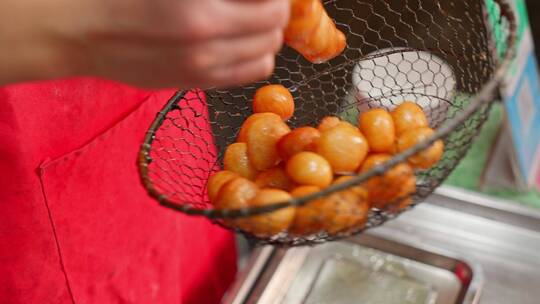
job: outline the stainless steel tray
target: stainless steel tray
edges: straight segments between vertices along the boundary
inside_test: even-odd
[[[335,304],[361,303],[446,304],[464,303],[465,298],[469,299],[468,303],[473,303],[477,296],[481,282],[480,267],[452,254],[425,250],[390,241],[377,237],[366,235],[346,242],[335,242],[313,247],[300,247],[287,250],[267,247],[260,249],[246,269],[251,269],[255,266],[265,264],[258,272],[259,276],[251,276],[252,284],[244,280],[244,297],[239,293],[224,303],[255,303],[268,304],[272,303],[293,304],[299,303],[314,304],[330,303]],[[252,288],[245,288],[249,284]]]

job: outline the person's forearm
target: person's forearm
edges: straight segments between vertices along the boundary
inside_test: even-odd
[[[22,81],[50,79],[77,76],[94,76],[112,79],[146,87],[221,87],[246,83],[267,77],[272,71],[276,54],[283,42],[283,29],[287,23],[289,12],[289,0],[62,0],[0,0],[0,85]]]

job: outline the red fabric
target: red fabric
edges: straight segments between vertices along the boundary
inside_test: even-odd
[[[0,303],[62,303],[217,303],[233,279],[236,269],[236,254],[232,235],[202,218],[188,217],[161,207],[147,195],[140,183],[136,165],[137,153],[145,132],[156,114],[174,91],[148,92],[106,81],[91,79],[74,79],[62,81],[16,85],[0,89],[0,202]]]

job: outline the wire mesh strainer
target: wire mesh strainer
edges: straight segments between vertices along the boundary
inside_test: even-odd
[[[326,63],[315,65],[311,64],[290,48],[284,48],[277,57],[275,72],[267,81],[228,90],[194,90],[177,92],[158,115],[148,132],[139,156],[139,167],[143,183],[151,195],[163,206],[189,214],[206,216],[221,224],[227,219],[264,214],[283,208],[308,204],[314,200],[363,183],[373,177],[382,174],[440,139],[444,139],[445,151],[442,159],[431,169],[416,172],[416,192],[412,194],[413,206],[431,193],[450,173],[465,154],[486,118],[492,101],[498,99],[498,88],[512,57],[515,38],[515,21],[509,5],[504,0],[488,1],[495,5],[486,6],[484,0],[443,1],[427,0],[337,0],[325,2],[325,7],[338,26],[347,36],[347,48],[340,56]],[[373,107],[384,107],[390,109],[405,100],[415,100],[427,114],[432,128],[437,128],[434,136],[408,150],[396,155],[389,161],[338,185],[334,185],[314,194],[262,207],[230,210],[215,210],[206,196],[206,185],[209,175],[221,169],[224,149],[235,140],[241,124],[251,113],[251,103],[255,90],[263,85],[281,83],[292,92],[296,105],[295,116],[288,122],[291,128],[307,125],[316,125],[323,116],[335,115],[354,123],[360,111]],[[372,208],[365,224],[356,226],[331,234],[324,231],[306,236],[292,236],[285,232],[271,237],[255,236],[246,231],[240,231],[256,242],[285,245],[311,244],[348,236],[379,225],[399,214],[404,210]]]

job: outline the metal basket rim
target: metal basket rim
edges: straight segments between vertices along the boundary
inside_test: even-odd
[[[401,153],[395,155],[388,161],[364,173],[356,175],[345,182],[330,186],[318,192],[286,201],[260,207],[246,207],[235,209],[217,209],[213,208],[203,209],[194,208],[188,201],[180,205],[168,199],[166,195],[157,190],[148,176],[148,167],[151,161],[150,152],[156,131],[160,128],[167,115],[190,90],[178,90],[156,116],[146,134],[140,149],[137,164],[142,183],[149,195],[158,201],[160,205],[189,215],[198,215],[213,219],[235,218],[262,214],[293,206],[300,206],[320,197],[341,191],[353,186],[358,185],[370,178],[382,174],[405,160],[411,156],[427,148],[436,141],[445,137],[474,113],[484,102],[488,102],[492,99],[505,76],[505,74],[515,55],[516,31],[517,27],[514,13],[507,0],[495,0],[500,7],[500,16],[505,18],[509,26],[509,34],[507,38],[507,47],[505,55],[497,66],[491,79],[483,85],[480,91],[474,95],[469,105],[452,119],[447,121],[443,125],[436,129],[434,134],[428,139]]]

